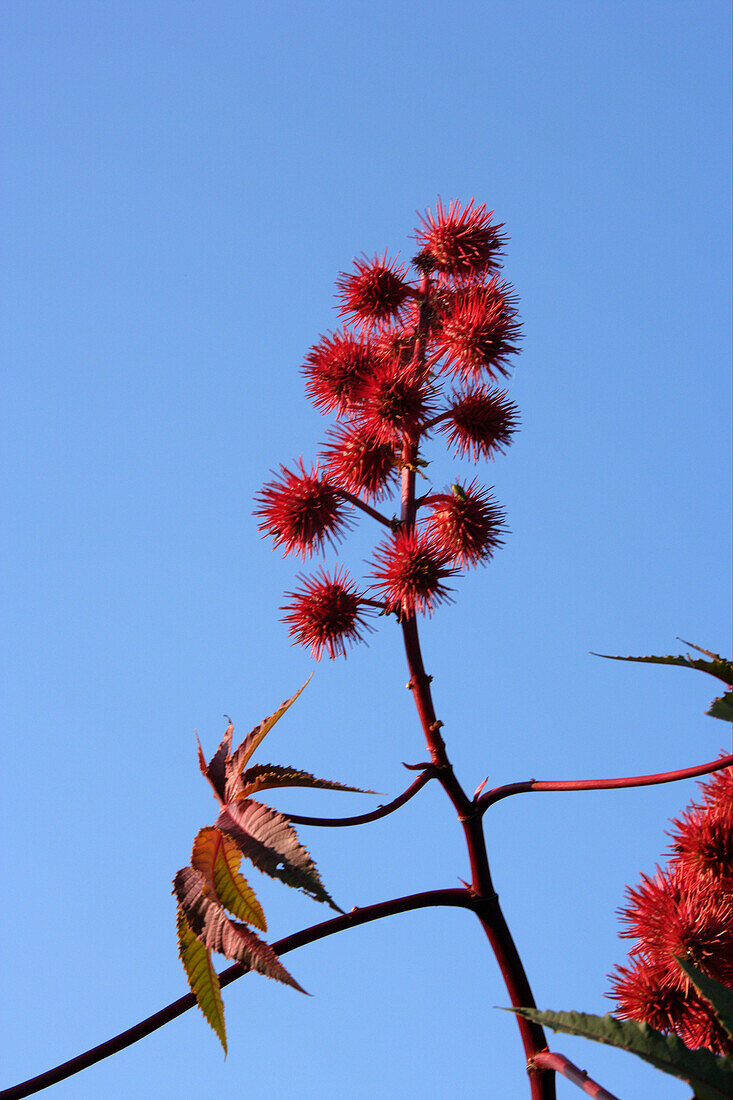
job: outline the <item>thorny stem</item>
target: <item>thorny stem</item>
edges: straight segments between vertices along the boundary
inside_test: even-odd
[[[423,665],[416,622],[413,615],[402,622],[403,635],[410,674],[410,686],[437,777],[456,810],[464,832],[471,870],[471,890],[475,900],[475,910],[497,960],[513,1007],[535,1007],[535,1002],[522,962],[499,904],[491,878],[481,817],[476,804],[470,801],[456,778],[440,733],[441,724],[436,720],[429,680]],[[554,1075],[550,1070],[534,1068],[533,1058],[548,1047],[543,1028],[518,1016],[517,1021],[527,1060],[531,1100],[555,1100]]]
[[[733,753],[707,763],[679,770],[649,775],[592,780],[540,781],[532,780],[504,785],[493,789],[480,796],[478,803],[481,813],[500,800],[511,795],[536,791],[567,791],[617,789],[662,784],[699,776],[733,765]]]
[[[279,956],[344,930],[397,914],[428,907],[444,906],[474,909],[476,902],[467,890],[454,888],[425,892],[382,902],[359,909],[299,931],[272,944],[273,951]],[[129,1046],[175,1019],[196,1005],[195,996],[190,992],[129,1029],[76,1057],[46,1072],[0,1092],[0,1100],[21,1100],[63,1080]],[[222,988],[248,972],[235,963],[220,973],[219,978]]]
[[[535,1003],[526,973],[500,906],[491,878],[481,816],[477,804],[469,799],[456,777],[447,755],[445,744],[440,732],[442,725],[436,718],[430,685],[431,681],[424,668],[416,619],[414,614],[403,616],[401,623],[410,678],[409,683],[436,776],[452,803],[463,828],[471,870],[471,891],[475,899],[475,910],[497,959],[513,1007],[534,1007]],[[548,1047],[543,1028],[518,1016],[517,1021],[527,1061],[531,1100],[555,1100],[555,1080],[553,1071],[535,1066],[533,1058]],[[401,495],[401,520],[405,528],[414,527],[416,515],[415,478],[414,468],[419,443],[406,439],[404,444]],[[413,361],[417,365],[424,361],[429,307],[430,283],[427,274],[421,281],[422,301]]]

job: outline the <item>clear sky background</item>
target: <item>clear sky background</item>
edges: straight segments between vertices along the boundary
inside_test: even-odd
[[[512,534],[492,564],[457,583],[456,602],[423,625],[423,648],[450,753],[463,784],[649,773],[707,761],[730,742],[727,726],[703,715],[717,685],[694,672],[604,662],[588,653],[679,652],[676,635],[722,652],[730,649],[729,5],[723,2],[321,1],[307,2],[5,1],[2,7],[3,184],[3,666],[2,871],[4,884],[2,1086],[40,1072],[133,1024],[186,991],[176,951],[170,880],[216,809],[196,764],[194,729],[212,751],[230,715],[242,736],[314,670],[306,651],[292,648],[277,610],[299,567],[258,537],[251,499],[273,467],[315,455],[328,424],[304,400],[300,364],[319,334],[337,326],[333,282],[358,253],[410,254],[416,215],[442,196],[488,203],[511,237],[504,271],[520,293],[526,338],[509,393],[522,409],[523,430],[508,454],[480,472],[506,507]],[[522,1052],[495,962],[468,915],[442,911],[405,915],[302,949],[285,960],[311,999],[253,975],[226,989],[229,1059],[197,1011],[54,1090],[58,1100],[244,1095],[281,1098],[527,1096]],[[692,781],[653,790],[519,796],[496,806],[486,819],[494,879],[541,1008],[608,1011],[606,974],[627,955],[615,911],[642,870],[652,872],[666,845],[665,825],[696,792]],[[400,763],[425,757],[409,695],[399,632],[390,620],[345,662],[322,662],[305,694],[272,734],[260,757],[396,795],[410,780]],[[468,871],[460,831],[440,790],[428,789],[397,815],[357,831],[301,829],[330,890],[344,908],[457,882]],[[617,1052],[558,1036],[552,1044],[626,1100],[687,1097],[689,1089]],[[253,873],[274,939],[329,915],[309,900]],[[337,816],[374,807],[369,796],[282,792],[280,809]],[[377,534],[363,522],[343,553],[355,573]],[[452,482],[459,467],[446,456],[429,471],[438,488]],[[561,1079],[559,1097],[581,1095]]]

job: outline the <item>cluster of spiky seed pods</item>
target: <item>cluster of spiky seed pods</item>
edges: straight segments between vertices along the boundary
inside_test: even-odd
[[[717,1053],[733,1054],[733,1044],[707,1001],[698,994],[676,962],[680,956],[724,985],[733,986],[733,770],[729,767],[721,770],[701,784],[701,801],[691,804],[681,818],[673,822],[670,863],[652,877],[642,876],[641,886],[628,889],[628,903],[620,912],[626,929],[622,934],[635,940],[628,967],[619,967],[612,977],[613,995],[618,1004],[617,1016],[644,1021],[659,1030],[676,1032],[690,1048],[705,1047]]]
[[[375,548],[366,583],[359,587],[343,566],[299,577],[300,585],[282,609],[294,640],[310,647],[313,657],[346,655],[346,644],[362,640],[374,612],[395,613],[400,620],[429,612],[449,595],[446,582],[462,570],[488,560],[502,541],[505,514],[490,492],[476,481],[417,496],[414,475],[424,464],[420,444],[439,432],[456,458],[491,459],[508,445],[518,424],[518,412],[496,382],[507,375],[518,346],[520,329],[513,288],[497,274],[506,239],[491,213],[471,201],[465,208],[455,200],[423,215],[415,234],[419,250],[411,262],[415,278],[410,279],[408,267],[384,255],[356,260],[353,272],[342,274],[337,283],[344,328],[321,338],[305,359],[306,393],[318,410],[337,418],[314,465],[307,469],[301,459],[266,483],[256,501],[260,527],[286,553],[308,558],[339,541],[358,509],[387,528],[387,537]],[[396,492],[400,485],[400,515],[385,515],[374,506]]]

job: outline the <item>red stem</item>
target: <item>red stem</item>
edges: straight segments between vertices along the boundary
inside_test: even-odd
[[[391,520],[353,494],[339,487],[337,489],[338,495],[382,524],[393,530],[394,526],[394,520]]]
[[[662,784],[699,776],[733,765],[733,753],[708,763],[674,771],[649,775],[592,780],[539,781],[533,780],[503,785],[485,793],[477,800],[482,814],[491,805],[500,800],[511,795],[536,791],[566,791],[615,789]]]
[[[401,623],[410,678],[409,683],[436,776],[454,807],[463,828],[471,870],[471,890],[475,900],[475,910],[494,952],[513,1007],[535,1006],[527,976],[498,901],[491,878],[480,811],[476,802],[469,799],[455,776],[440,732],[442,725],[436,717],[430,686],[431,680],[424,668],[416,619],[413,614],[403,616]],[[555,1073],[541,1067],[535,1068],[534,1057],[548,1046],[542,1027],[520,1017],[516,1017],[527,1061],[531,1100],[555,1100]],[[404,528],[414,527],[416,514],[415,479],[415,462],[418,450],[418,442],[406,439],[403,448],[401,519]],[[430,287],[429,277],[424,276],[421,285],[423,299],[413,360],[416,365],[424,361]]]
[[[569,1080],[587,1094],[599,1100],[620,1100],[616,1096],[591,1079],[584,1070],[579,1069],[563,1055],[546,1051],[536,1055],[534,1061],[535,1065],[541,1068],[548,1069],[561,1073]]]
[[[395,811],[412,798],[429,780],[435,776],[435,771],[432,766],[428,765],[427,769],[400,795],[391,802],[363,815],[339,818],[321,818],[296,815],[286,813],[282,814],[292,823],[302,825],[332,827],[344,827],[365,824],[379,819]]]
[[[290,935],[270,945],[277,955],[281,955],[344,930],[396,914],[433,906],[445,906],[473,909],[476,901],[466,889],[444,889],[424,892],[371,905],[315,925]],[[46,1072],[0,1092],[0,1100],[20,1100],[55,1084],[122,1050],[170,1022],[196,1005],[194,994],[189,993],[127,1030],[82,1054]],[[220,986],[226,986],[248,972],[238,964],[226,968],[219,976]]]

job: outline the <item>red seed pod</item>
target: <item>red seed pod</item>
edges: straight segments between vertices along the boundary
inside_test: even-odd
[[[426,382],[423,371],[414,369],[410,364],[404,366],[392,359],[384,359],[370,380],[363,385],[359,407],[355,413],[355,420],[359,427],[376,441],[399,447],[405,438],[416,439],[432,415],[434,392]]]
[[[733,893],[733,798],[729,797],[700,805],[693,803],[680,818],[672,821],[673,829],[669,832],[672,839],[672,852],[677,861],[685,865],[691,873],[714,876],[723,888]]]
[[[461,568],[488,561],[496,549],[503,544],[505,512],[488,490],[474,480],[466,489],[458,484],[452,486],[451,492],[433,496],[426,502],[431,508],[431,513],[427,521],[426,530],[436,544],[449,554],[453,563]]]
[[[416,230],[415,237],[421,250],[413,262],[420,270],[437,272],[439,276],[451,278],[472,278],[500,267],[500,256],[507,239],[501,232],[503,225],[491,222],[493,211],[487,212],[485,204],[475,207],[473,198],[464,209],[457,200],[450,200],[447,211],[439,198],[435,215],[429,210],[421,216],[422,226]]]
[[[352,333],[344,332],[322,337],[307,355],[303,373],[307,379],[306,394],[322,413],[336,412],[339,417],[347,413],[357,400],[365,379],[370,377],[377,365],[375,349],[368,341],[355,338]]]
[[[717,1054],[733,1056],[733,1040],[720,1024],[707,1002],[690,989],[685,1013],[677,1030],[684,1043],[691,1049],[706,1048]]]
[[[418,612],[432,614],[435,607],[442,602],[450,601],[449,589],[445,586],[444,581],[456,575],[457,570],[450,568],[450,556],[425,535],[419,536],[411,529],[398,531],[386,541],[376,548],[374,555],[375,570],[371,575],[376,582],[373,586],[388,612],[396,612],[398,617],[411,616]]]
[[[371,499],[379,499],[385,496],[396,479],[398,467],[394,449],[390,444],[381,442],[367,431],[353,426],[346,426],[329,433],[331,444],[323,452],[325,466],[330,478],[348,492]]]
[[[408,270],[394,260],[388,260],[386,252],[380,257],[359,259],[355,260],[355,272],[341,274],[337,282],[338,296],[341,301],[341,315],[367,331],[375,327],[380,328],[392,322],[399,321],[406,301],[415,293],[405,279]]]
[[[386,361],[406,367],[413,364],[416,339],[415,329],[411,327],[388,329],[378,335],[374,341],[375,352],[382,362]]]
[[[488,284],[475,285],[457,289],[448,296],[446,304],[441,310],[442,318],[435,335],[435,348],[445,357],[446,367],[466,380],[476,379],[485,374],[492,378],[509,373],[509,357],[517,353],[521,329],[516,308],[516,297],[510,285],[494,276]]]
[[[318,463],[307,473],[300,458],[295,473],[281,465],[281,475],[266,484],[256,498],[259,507],[253,513],[261,518],[259,530],[273,536],[275,547],[283,546],[285,555],[292,553],[300,554],[303,559],[323,550],[327,541],[335,544],[347,526],[346,505],[338,491],[320,471]]]
[[[460,458],[468,454],[474,462],[480,458],[489,459],[508,446],[519,423],[519,413],[517,407],[507,399],[506,391],[492,390],[485,386],[475,385],[461,392],[454,392],[448,414],[440,423],[438,430],[448,434],[448,441],[455,449],[454,454]]]
[[[666,968],[653,965],[644,957],[632,959],[628,967],[618,966],[613,974],[609,975],[613,992],[606,994],[618,1001],[615,1015],[622,1019],[645,1021],[651,1026],[661,1031],[678,1030],[682,1023],[687,1009],[687,995],[677,982],[670,982]]]
[[[308,577],[298,576],[302,586],[298,591],[285,593],[291,600],[280,609],[286,612],[282,620],[290,625],[290,634],[299,644],[310,647],[312,658],[319,660],[324,649],[332,659],[339,655],[346,657],[346,642],[350,645],[363,641],[362,631],[372,629],[363,616],[369,611],[355,585],[344,568],[340,566],[331,578],[322,567],[318,575]]]
[[[676,960],[683,957],[704,972],[725,985],[733,982],[733,897],[712,874],[700,874],[698,867],[675,859],[665,872],[658,869],[653,878],[643,875],[641,885],[627,890],[628,903],[620,914],[626,926],[621,934],[634,939],[630,968],[618,968],[618,975],[612,979],[612,995],[619,1001],[620,1016],[645,1020],[653,1026],[674,1030],[686,1042],[703,1043],[715,1051],[723,1051],[726,1040],[715,1023],[712,1008],[698,996]],[[664,1022],[665,1011],[670,1017]]]

